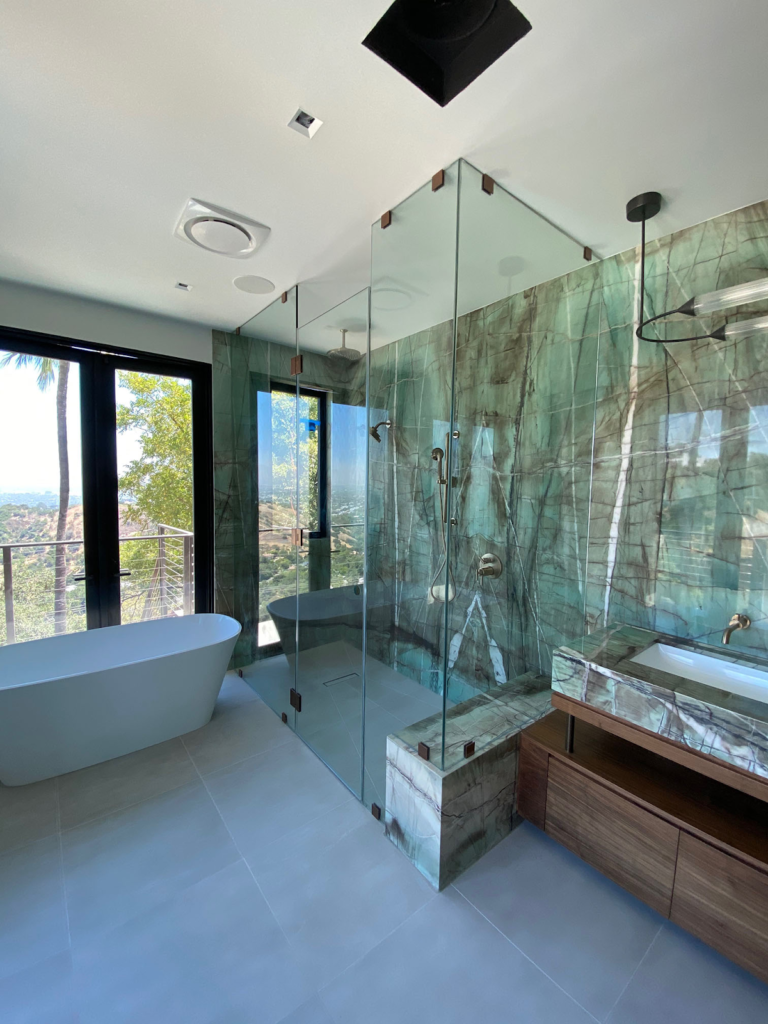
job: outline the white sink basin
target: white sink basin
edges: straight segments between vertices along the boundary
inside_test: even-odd
[[[715,657],[658,643],[631,659],[632,662],[679,676],[768,704],[768,672],[745,665],[741,665],[722,658]]]

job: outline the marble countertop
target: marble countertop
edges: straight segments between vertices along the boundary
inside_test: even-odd
[[[669,673],[632,662],[634,657],[657,642],[768,671],[768,662],[732,647],[728,649],[626,625],[608,627],[560,647],[553,657],[552,689],[663,736],[768,778],[768,704]]]

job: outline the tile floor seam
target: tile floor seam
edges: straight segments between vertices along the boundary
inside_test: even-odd
[[[61,832],[58,835],[59,858],[62,892],[62,897],[63,901],[69,951],[72,952],[72,939],[70,922],[69,903],[64,862],[63,839]]]
[[[30,846],[46,839],[50,839],[60,835],[60,829],[54,829],[53,831],[34,839],[28,839],[17,844],[17,845],[0,850],[0,858],[8,854],[17,852],[25,847]]]
[[[203,777],[195,764],[198,776],[207,794],[239,856],[248,871],[257,890],[261,896],[271,916],[290,949],[294,948],[290,941],[257,879],[248,861],[242,852],[220,810]]]
[[[546,978],[568,998],[594,1021],[598,1024],[604,1024],[580,1003],[525,952],[496,925],[460,890],[452,882],[451,887],[493,928],[515,949],[527,960]]]
[[[656,933],[620,993],[604,1018],[604,1024],[608,1024],[611,1016],[613,1014],[637,973],[648,956],[662,931],[664,927],[664,921],[662,921]]]
[[[67,827],[60,829],[60,834],[64,836],[80,828],[94,823],[110,816],[122,813],[173,793],[180,789],[190,785],[197,780],[191,779],[185,782],[163,791],[115,808]]]
[[[336,974],[316,990],[320,996],[329,986],[351,970],[364,959],[371,954],[403,927],[414,917],[426,909],[433,901],[439,897],[440,893],[433,893],[426,902],[419,907],[410,914],[399,924],[350,964]]]
[[[182,742],[195,769],[201,779],[211,776],[239,765],[253,758],[259,757],[263,757],[276,751],[287,745],[290,741],[290,737],[270,748],[261,752],[249,755],[243,758],[221,766],[203,776],[193,756],[184,743],[183,737],[178,737]],[[292,735],[303,742],[293,731],[289,729]],[[232,709],[233,712],[239,709]],[[308,744],[304,743],[305,747]]]

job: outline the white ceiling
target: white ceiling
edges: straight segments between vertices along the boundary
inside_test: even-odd
[[[605,256],[637,243],[637,229],[624,220],[624,202],[637,192],[658,188],[669,202],[652,227],[660,235],[767,197],[768,4],[763,0],[577,0],[518,0],[534,30],[446,108],[440,108],[359,44],[390,0],[134,0],[120,4],[94,0],[2,0],[0,18],[0,276],[221,327],[240,325],[275,297],[243,294],[231,282],[242,274],[258,274],[276,282],[276,293],[303,281],[304,321],[367,283],[370,222],[462,154],[583,243]],[[232,260],[205,252],[174,237],[173,228],[190,196],[235,210],[272,227],[269,242],[250,260]],[[285,126],[299,105],[325,122],[311,141]],[[178,279],[194,285],[190,294],[174,289]]]

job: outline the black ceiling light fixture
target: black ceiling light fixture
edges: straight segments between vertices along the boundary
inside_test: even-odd
[[[395,0],[362,43],[384,60],[440,105],[445,106],[502,55],[529,32],[532,26],[521,12],[508,0]]]
[[[627,221],[641,224],[640,293],[639,325],[635,333],[639,339],[647,342],[665,344],[713,339],[726,341],[735,340],[741,336],[768,331],[768,315],[726,324],[708,333],[697,334],[681,338],[663,339],[644,336],[643,330],[651,324],[676,314],[682,314],[695,318],[706,316],[740,305],[768,300],[768,276],[693,297],[677,308],[645,319],[645,289],[646,221],[656,216],[661,209],[662,197],[659,192],[647,192],[634,197],[626,205]]]

